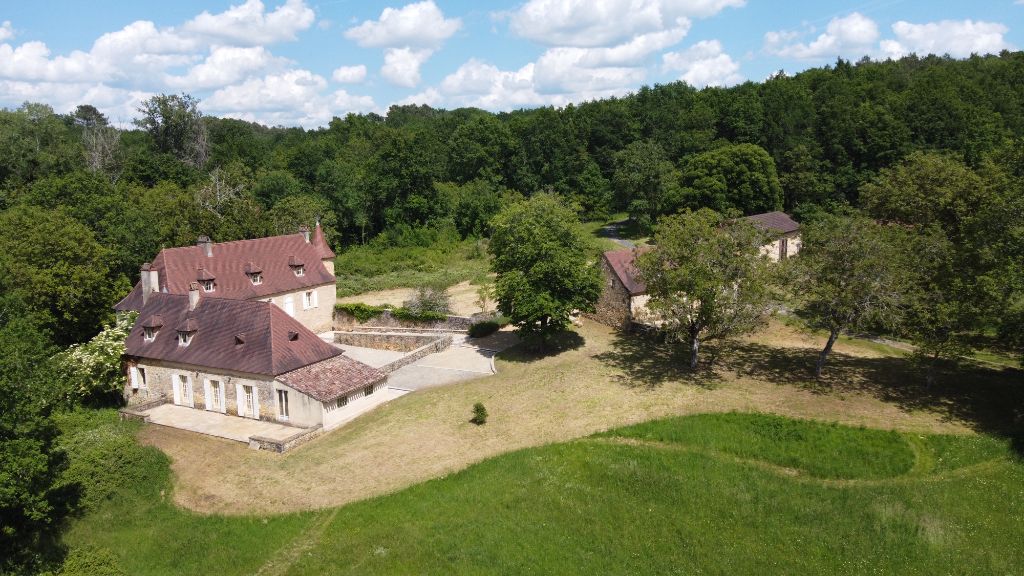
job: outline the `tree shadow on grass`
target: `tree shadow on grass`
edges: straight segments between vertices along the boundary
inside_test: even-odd
[[[564,352],[584,347],[585,339],[575,331],[566,330],[552,336],[542,348],[538,343],[527,338],[523,338],[520,342],[503,351],[500,356],[503,361],[526,363],[558,355]]]
[[[905,357],[863,358],[832,352],[821,378],[812,376],[818,349],[781,347],[742,342],[724,342],[706,346],[700,367],[695,372],[688,369],[688,356],[680,345],[661,342],[652,337],[635,334],[619,334],[613,342],[611,351],[601,354],[597,358],[623,371],[623,386],[653,388],[672,381],[712,387],[728,373],[782,385],[793,385],[818,394],[863,393],[908,411],[926,410],[938,413],[947,420],[962,421],[978,431],[1009,438],[1017,454],[1024,455],[1024,371],[1011,368],[998,369],[972,362],[948,363],[940,366],[935,383],[927,385],[922,368]]]
[[[668,382],[682,382],[712,389],[722,377],[712,369],[713,364],[702,362],[696,371],[689,369],[689,354],[678,345],[666,343],[663,338],[650,334],[618,332],[615,336],[610,351],[595,355],[597,359],[622,371],[622,375],[618,377],[621,384],[630,388],[641,388],[654,389]]]

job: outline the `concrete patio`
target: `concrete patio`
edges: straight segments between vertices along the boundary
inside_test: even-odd
[[[303,431],[304,429],[266,421],[244,418],[171,404],[163,404],[140,412],[151,423],[200,433],[236,441],[249,443],[251,436],[263,437],[282,441]]]

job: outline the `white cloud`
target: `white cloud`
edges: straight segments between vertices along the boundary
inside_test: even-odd
[[[683,73],[679,78],[694,87],[717,86],[726,86],[740,83],[743,79],[739,72],[739,64],[723,51],[721,43],[717,40],[710,40],[697,43],[683,51],[663,54],[664,69]]]
[[[244,4],[233,5],[227,10],[218,14],[211,14],[205,11],[186,23],[183,28],[186,32],[211,39],[215,42],[219,40],[241,45],[256,45],[295,40],[297,32],[308,29],[315,21],[315,13],[301,0],[288,0],[271,12],[267,12],[263,3],[259,0],[247,0]]]
[[[688,24],[688,18],[711,16],[728,7],[737,7],[745,5],[745,0],[531,0],[509,15],[511,31],[520,36],[547,45],[584,47],[607,46],[620,43],[636,35],[664,30]]]
[[[288,60],[275,57],[263,46],[249,47],[213,46],[208,57],[202,62],[192,67],[184,76],[167,76],[166,81],[168,86],[185,90],[197,90],[221,87],[238,82],[254,73],[264,71],[271,68],[281,68]]]
[[[367,73],[367,69],[365,65],[358,65],[354,66],[342,66],[335,69],[332,74],[332,78],[335,82],[342,83],[361,83],[365,78]]]
[[[825,32],[809,43],[790,43],[800,35],[791,31],[767,32],[764,37],[766,52],[779,56],[806,59],[828,58],[842,55],[853,56],[864,55],[871,51],[879,36],[877,24],[869,18],[857,12],[853,12],[847,16],[833,18],[828,24]]]
[[[138,115],[136,108],[142,100],[153,95],[149,92],[129,90],[112,87],[105,84],[46,82],[31,82],[7,80],[0,80],[0,93],[4,94],[12,103],[31,102],[46,102],[58,113],[72,112],[76,106],[83,103],[91,103],[105,113],[113,124],[123,126],[130,125],[132,118]]]
[[[9,20],[7,20],[0,24],[0,42],[5,41],[14,37],[15,33]]]
[[[427,0],[398,8],[384,8],[378,21],[368,20],[357,26],[348,29],[345,33],[346,37],[357,42],[361,47],[408,47],[437,48],[461,27],[461,20],[457,18],[446,19],[433,0]]]
[[[931,54],[948,54],[954,57],[966,57],[973,54],[997,53],[1004,49],[1014,49],[1004,38],[1009,29],[1001,23],[966,20],[960,21],[944,20],[922,24],[915,24],[904,21],[898,21],[892,25],[896,40],[886,40],[881,43],[881,49],[887,56],[895,58],[912,53],[922,55]]]
[[[385,52],[383,65],[381,69],[381,75],[394,84],[403,87],[415,87],[420,81],[420,66],[433,54],[433,50],[427,49],[415,49],[404,47],[402,48],[388,48]]]
[[[549,100],[534,90],[534,64],[530,63],[516,71],[503,71],[492,65],[475,59],[470,59],[442,81],[440,85],[440,90],[430,89],[409,99],[413,102],[431,103],[435,105],[446,101],[458,106],[472,106],[492,110],[505,109],[544,104]]]
[[[223,116],[231,117],[273,125],[299,125],[310,127],[325,125],[334,115],[342,116],[349,112],[363,112],[376,109],[376,105],[370,96],[352,95],[341,89],[329,94],[324,94],[327,84],[326,79],[307,70],[296,69],[277,74],[270,74],[217,90],[203,102],[204,110]]]

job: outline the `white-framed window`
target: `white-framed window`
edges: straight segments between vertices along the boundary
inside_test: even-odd
[[[254,273],[250,274],[250,279],[253,285],[258,285],[262,284],[262,274],[260,273]]]
[[[317,292],[314,290],[309,290],[304,292],[304,296],[303,301],[304,309],[308,309],[317,307],[318,303]]]
[[[327,412],[332,412],[335,410],[345,407],[348,403],[348,396],[343,396],[332,402],[325,404],[325,408]]]
[[[191,343],[194,333],[188,332],[178,331],[178,342],[179,346],[186,347]]]
[[[242,387],[244,398],[244,403],[246,412],[246,416],[251,417],[258,418],[258,413],[256,409],[256,402],[255,395],[256,393],[252,385],[243,385]]]
[[[289,412],[288,391],[284,390],[277,390],[278,412],[278,419],[286,422],[289,418]]]
[[[144,342],[151,342],[155,340],[157,330],[153,327],[143,327],[144,337]]]
[[[132,389],[146,389],[147,387],[145,369],[139,366],[134,366],[131,376],[131,385]]]
[[[294,267],[294,273],[296,277],[300,277],[304,276],[304,266],[300,265]]]
[[[172,376],[174,399],[174,404],[186,406],[194,407],[194,398],[191,377],[185,374],[177,374]]]
[[[215,284],[213,280],[203,280],[202,285],[204,292],[215,292]]]
[[[372,395],[375,391],[375,386],[373,385],[369,385],[364,388],[364,395],[367,396]]]
[[[207,405],[207,409],[216,412],[225,412],[224,384],[219,380],[213,379],[208,379],[206,383]]]

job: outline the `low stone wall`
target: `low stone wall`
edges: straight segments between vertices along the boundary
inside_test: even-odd
[[[432,343],[439,339],[440,335],[435,334],[380,332],[374,331],[335,332],[334,337],[335,343],[340,344],[361,347],[393,351],[410,352]]]
[[[168,402],[168,398],[162,394],[157,394],[156,397],[145,401],[132,404],[119,410],[119,415],[122,420],[134,420],[147,422],[149,417],[142,413],[148,410]]]
[[[397,319],[387,309],[379,315],[361,323],[353,316],[342,310],[335,310],[334,321],[334,331],[357,331],[367,328],[389,328],[459,332],[468,331],[470,325],[478,321],[474,317],[470,317],[449,315],[446,320],[427,322],[417,322]]]
[[[452,345],[452,335],[444,335],[419,348],[416,349],[399,359],[378,368],[381,371],[386,374],[393,372],[400,368],[417,361],[431,354],[443,351]]]
[[[260,436],[251,436],[249,439],[249,447],[253,449],[282,453],[311,440],[322,433],[322,427],[319,425],[308,429],[303,429],[295,434],[284,439],[278,440]]]

